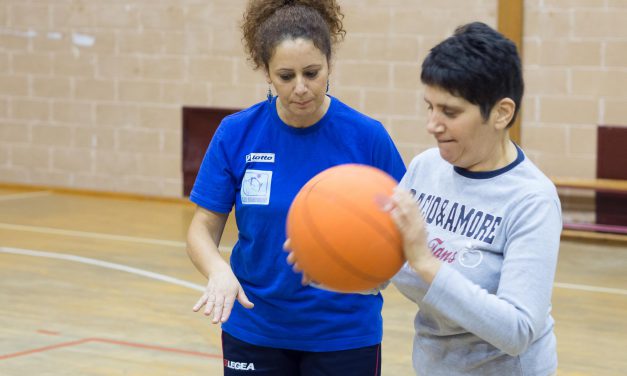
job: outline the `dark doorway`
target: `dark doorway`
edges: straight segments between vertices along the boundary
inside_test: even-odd
[[[189,196],[207,148],[217,128],[224,117],[240,110],[237,109],[213,108],[188,107],[183,107],[183,121],[182,144],[183,156],[182,161],[184,192],[184,196]]]
[[[627,127],[623,126],[612,126],[600,125],[598,129],[597,160],[597,178],[602,179],[612,179],[627,180]],[[627,193],[619,192],[596,192],[596,220],[598,224],[610,225],[627,226]]]

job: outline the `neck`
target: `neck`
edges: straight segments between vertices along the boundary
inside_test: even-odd
[[[500,158],[498,159],[494,170],[499,169],[505,167],[515,161],[518,155],[518,152],[516,147],[509,137],[509,135],[507,132],[507,136],[499,146],[499,150]]]
[[[470,171],[477,172],[494,171],[507,166],[516,160],[518,152],[516,147],[507,134],[502,138],[499,142],[489,149],[483,157],[483,162],[478,163],[464,168]]]
[[[277,112],[280,118],[283,122],[289,126],[297,128],[306,128],[315,124],[325,115],[330,105],[331,101],[330,97],[325,95],[324,101],[320,107],[313,113],[309,115],[305,116],[296,116],[291,114],[288,110],[284,108],[280,100],[277,98],[276,104]]]

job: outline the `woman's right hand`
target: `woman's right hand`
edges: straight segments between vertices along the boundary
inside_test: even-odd
[[[209,316],[213,313],[212,323],[216,324],[226,322],[229,317],[236,298],[243,307],[250,309],[255,305],[248,299],[241,285],[227,264],[226,267],[212,273],[209,276],[208,282],[204,292],[193,308],[193,312],[198,312],[204,304],[204,315]]]
[[[441,261],[434,257],[427,245],[427,234],[425,222],[417,204],[413,197],[409,192],[397,187],[392,196],[388,198],[382,197],[379,200],[383,210],[389,212],[392,219],[395,223],[401,235],[403,242],[403,252],[408,263],[423,280],[430,284],[441,266]]]

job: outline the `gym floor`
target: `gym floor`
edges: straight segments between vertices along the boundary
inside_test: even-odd
[[[191,308],[200,295],[205,282],[190,262],[185,251],[185,234],[194,209],[193,205],[181,200],[144,200],[119,196],[101,196],[0,186],[0,374],[8,376],[37,375],[221,375],[220,330],[201,314],[192,312]],[[627,364],[624,354],[627,344],[627,243],[566,240],[562,241],[553,299],[553,314],[556,320],[560,376],[607,376],[624,374]],[[411,347],[415,306],[390,286],[384,293],[383,376],[411,375]],[[233,219],[228,223],[221,247],[226,257],[237,236]]]

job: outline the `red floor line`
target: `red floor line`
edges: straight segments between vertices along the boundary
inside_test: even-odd
[[[90,341],[100,342],[138,348],[155,350],[159,351],[179,353],[188,355],[205,357],[221,359],[222,355],[213,354],[187,350],[183,350],[179,349],[160,346],[143,344],[123,341],[115,340],[100,338],[89,338]]]
[[[86,338],[79,340],[71,341],[29,350],[22,351],[3,355],[0,355],[0,360],[18,357],[38,353],[44,352],[60,348],[74,346],[90,342],[96,342],[145,349],[183,354],[193,356],[198,356],[208,358],[221,359],[222,355],[185,350],[160,346],[108,339],[102,338]]]
[[[52,345],[34,349],[13,353],[10,354],[0,355],[0,360],[2,360],[22,356],[37,353],[48,351],[64,347],[75,346],[80,344],[85,343],[90,341],[90,339],[82,339],[80,340],[60,343],[55,345]]]
[[[60,334],[59,332],[52,331],[40,329],[41,330],[37,330],[37,333],[43,334],[56,336]]]
[[[564,229],[581,230],[594,231],[614,233],[627,234],[627,226],[611,225],[596,224],[588,223],[564,223],[563,225]]]

